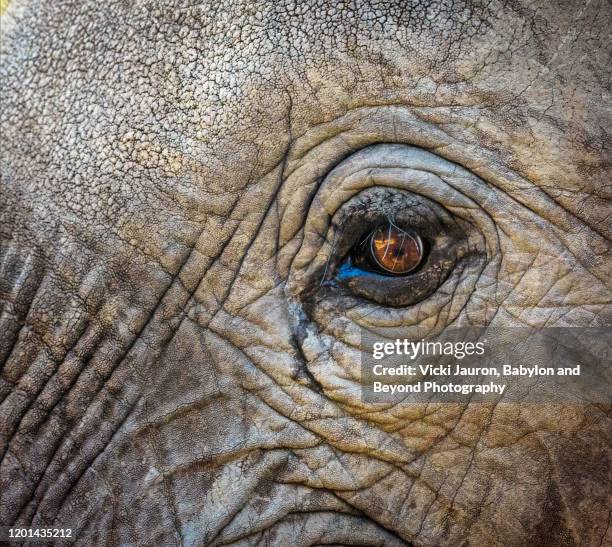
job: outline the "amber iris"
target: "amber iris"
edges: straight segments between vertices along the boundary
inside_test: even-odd
[[[373,231],[370,237],[370,248],[373,260],[382,270],[399,275],[408,273],[415,269],[420,263],[423,257],[423,243],[420,237],[416,234],[407,232],[389,223],[388,225],[379,227]]]

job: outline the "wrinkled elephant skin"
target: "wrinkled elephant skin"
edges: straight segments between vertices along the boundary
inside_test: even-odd
[[[457,326],[605,327],[612,324],[608,153],[611,7],[606,1],[424,2],[212,2],[173,0],[37,2],[14,0],[2,16],[2,144],[0,212],[0,521],[3,525],[72,527],[79,545],[136,545],[610,545],[610,408],[584,404],[369,404],[359,396],[359,330],[401,327],[416,338]],[[428,250],[436,268],[376,283],[361,278],[341,287],[334,276],[355,232],[389,213],[440,234],[441,247]]]

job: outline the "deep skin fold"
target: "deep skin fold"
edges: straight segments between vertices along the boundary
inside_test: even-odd
[[[1,343],[0,520],[4,523],[74,526],[80,543],[200,544],[267,541],[278,545],[331,543],[443,545],[480,544],[606,544],[609,540],[609,410],[591,407],[454,405],[371,408],[359,402],[352,348],[355,330],[395,324],[441,329],[448,325],[610,325],[608,187],[606,142],[610,9],[606,3],[374,3],[333,13],[336,6],[313,2],[304,11],[284,4],[115,3],[73,2],[42,4],[14,1],[2,20],[2,142],[0,214]],[[312,273],[329,257],[328,218],[368,181],[362,177],[346,182],[359,153],[382,142],[402,149],[376,148],[364,161],[378,186],[423,194],[453,214],[471,219],[486,252],[486,261],[453,271],[446,286],[417,305],[390,309],[368,302],[340,308],[333,295],[309,309],[298,296],[313,283]],[[413,150],[433,152],[427,161]],[[341,165],[345,175],[328,178]]]

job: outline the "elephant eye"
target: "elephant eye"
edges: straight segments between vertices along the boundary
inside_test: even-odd
[[[392,221],[372,223],[354,239],[355,243],[347,245],[348,250],[337,257],[338,263],[331,286],[336,286],[346,293],[387,306],[398,307],[411,305],[420,302],[435,292],[453,270],[460,255],[458,244],[462,239],[457,226],[444,226],[435,222],[426,222],[432,216],[423,211],[423,215],[411,222]],[[353,221],[358,223],[358,217],[354,216]]]
[[[339,210],[328,234],[329,248],[322,254],[328,259],[314,267],[320,272],[314,276],[321,281],[317,284],[320,296],[345,298],[348,306],[355,298],[391,307],[405,307],[419,303],[435,293],[460,263],[464,263],[472,252],[467,237],[469,226],[434,201],[397,189],[371,188],[353,197]]]
[[[291,264],[292,270],[287,286],[291,294],[298,296],[306,310],[338,309],[351,314],[357,309],[367,309],[376,314],[381,307],[406,308],[417,306],[420,311],[471,294],[457,289],[480,279],[490,253],[485,237],[480,230],[477,204],[450,185],[446,178],[459,177],[456,184],[465,186],[471,176],[469,172],[426,151],[402,145],[382,144],[364,148],[345,159],[326,176],[312,200],[298,253]]]
[[[397,226],[390,221],[385,225],[381,225],[370,231],[353,249],[351,254],[354,265],[382,275],[403,276],[415,271],[423,261],[425,248],[423,240],[419,234],[413,231],[407,231]]]

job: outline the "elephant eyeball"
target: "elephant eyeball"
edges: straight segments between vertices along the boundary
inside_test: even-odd
[[[384,272],[399,275],[404,275],[412,271],[421,263],[423,256],[423,243],[419,235],[407,232],[390,223],[386,226],[380,226],[371,232],[369,236],[369,248],[374,264]]]
[[[354,248],[350,256],[350,260],[353,265],[364,270],[386,276],[393,276],[397,277],[404,276],[415,271],[424,261],[425,255],[425,242],[417,232],[404,230],[393,223],[389,221],[387,224],[379,225],[367,233]]]

